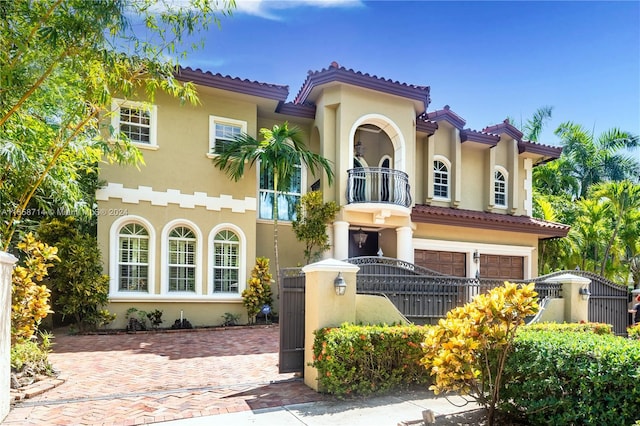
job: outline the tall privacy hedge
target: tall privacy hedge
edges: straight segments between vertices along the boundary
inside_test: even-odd
[[[508,358],[505,367],[505,377],[499,409],[525,419],[530,425],[631,425],[640,418],[640,341],[613,336],[584,332],[571,332],[522,330],[515,342],[514,350]]]

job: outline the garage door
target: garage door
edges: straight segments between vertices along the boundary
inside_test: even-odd
[[[462,277],[466,277],[466,258],[465,253],[450,252],[442,251],[420,250],[415,250],[414,257],[414,261],[416,265],[448,275]]]
[[[480,254],[480,274],[481,278],[503,279],[505,280],[512,279],[524,279],[524,258],[516,256],[504,256]]]

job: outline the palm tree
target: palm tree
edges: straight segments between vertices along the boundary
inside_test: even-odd
[[[626,222],[630,222],[630,216],[640,210],[640,185],[635,184],[628,180],[617,182],[605,182],[592,186],[590,194],[596,199],[606,199],[605,203],[609,206],[608,210],[611,218],[611,234],[606,247],[600,271],[600,275],[604,275],[604,272],[610,252],[621,228]]]
[[[569,122],[565,122],[558,127],[554,134],[561,138],[563,149],[563,156],[570,165],[571,175],[578,180],[580,189],[576,195],[584,199],[590,186],[606,180],[619,181],[626,179],[637,178],[640,168],[640,163],[623,151],[638,147],[640,143],[638,136],[614,128],[607,131],[595,138],[592,132],[588,132],[580,125]]]
[[[578,180],[571,175],[571,165],[563,155],[558,159],[533,168],[533,185],[540,195],[560,195],[565,194],[572,200],[579,191],[580,186]]]
[[[278,243],[278,199],[281,192],[289,188],[293,178],[297,173],[299,165],[304,164],[312,174],[316,176],[316,169],[327,174],[328,184],[332,184],[334,174],[329,161],[323,157],[309,150],[302,141],[301,131],[296,127],[289,128],[288,121],[281,125],[274,125],[272,129],[265,128],[259,129],[263,140],[259,141],[248,134],[243,134],[224,144],[220,150],[215,153],[219,155],[213,160],[215,166],[224,172],[236,182],[244,176],[246,163],[251,168],[257,163],[261,170],[268,170],[272,173],[274,194],[273,209],[274,232],[275,280],[279,284],[278,272],[279,268]]]
[[[577,218],[572,224],[568,236],[571,245],[573,253],[571,257],[574,264],[579,265],[581,269],[595,273],[597,266],[600,262],[604,244],[610,235],[610,229],[608,225],[607,214],[608,207],[606,204],[593,199],[582,199],[577,201],[576,205],[577,211]]]
[[[543,128],[546,123],[552,116],[553,106],[544,106],[537,109],[534,114],[532,118],[530,118],[520,130],[524,133],[524,139],[531,141],[538,141]]]

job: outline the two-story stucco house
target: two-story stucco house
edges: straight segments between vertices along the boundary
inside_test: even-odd
[[[522,140],[522,133],[506,121],[479,131],[465,128],[465,120],[446,106],[441,109],[429,109],[430,88],[397,82],[344,68],[333,62],[327,69],[311,72],[292,102],[286,102],[290,92],[286,86],[261,83],[185,68],[180,71],[179,79],[197,84],[201,104],[180,106],[179,101],[161,94],[151,107],[132,100],[115,100],[114,107],[120,109],[112,125],[129,136],[143,152],[146,165],[139,168],[104,165],[100,176],[107,184],[97,192],[99,210],[98,239],[110,280],[110,310],[119,316],[113,327],[123,327],[126,309],[163,310],[166,326],[182,315],[195,325],[219,325],[225,312],[245,315],[241,295],[257,256],[273,257],[272,189],[268,170],[249,170],[239,182],[230,181],[212,162],[217,146],[243,132],[259,138],[259,129],[286,122],[303,130],[308,147],[333,162],[336,180],[328,187],[326,175],[316,179],[301,168],[298,180],[281,199],[279,238],[281,268],[299,265],[304,261],[302,244],[296,241],[290,226],[296,199],[314,187],[323,191],[325,200],[335,200],[342,208],[328,230],[332,248],[326,256],[342,260],[350,257],[385,255],[456,276],[523,279],[537,276],[537,246],[540,239],[566,236],[569,227],[532,218],[532,168],[560,156],[561,149]]]

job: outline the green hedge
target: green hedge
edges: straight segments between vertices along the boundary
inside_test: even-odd
[[[425,384],[430,382],[429,373],[419,364],[422,355],[421,343],[424,339],[424,327],[412,325],[406,326],[361,326],[345,324],[338,328],[325,328],[315,332],[313,366],[317,369],[320,390],[340,396],[355,394],[365,395],[382,392],[412,384]]]
[[[613,335],[613,326],[610,324],[590,322],[583,322],[579,323],[537,323],[525,326],[524,330],[535,331],[571,332],[589,332],[600,335]]]
[[[523,330],[517,337],[513,352],[506,361],[504,386],[501,392],[500,411],[510,413],[522,418],[532,425],[560,424],[565,425],[632,425],[640,416],[640,341],[604,334],[557,331]]]

